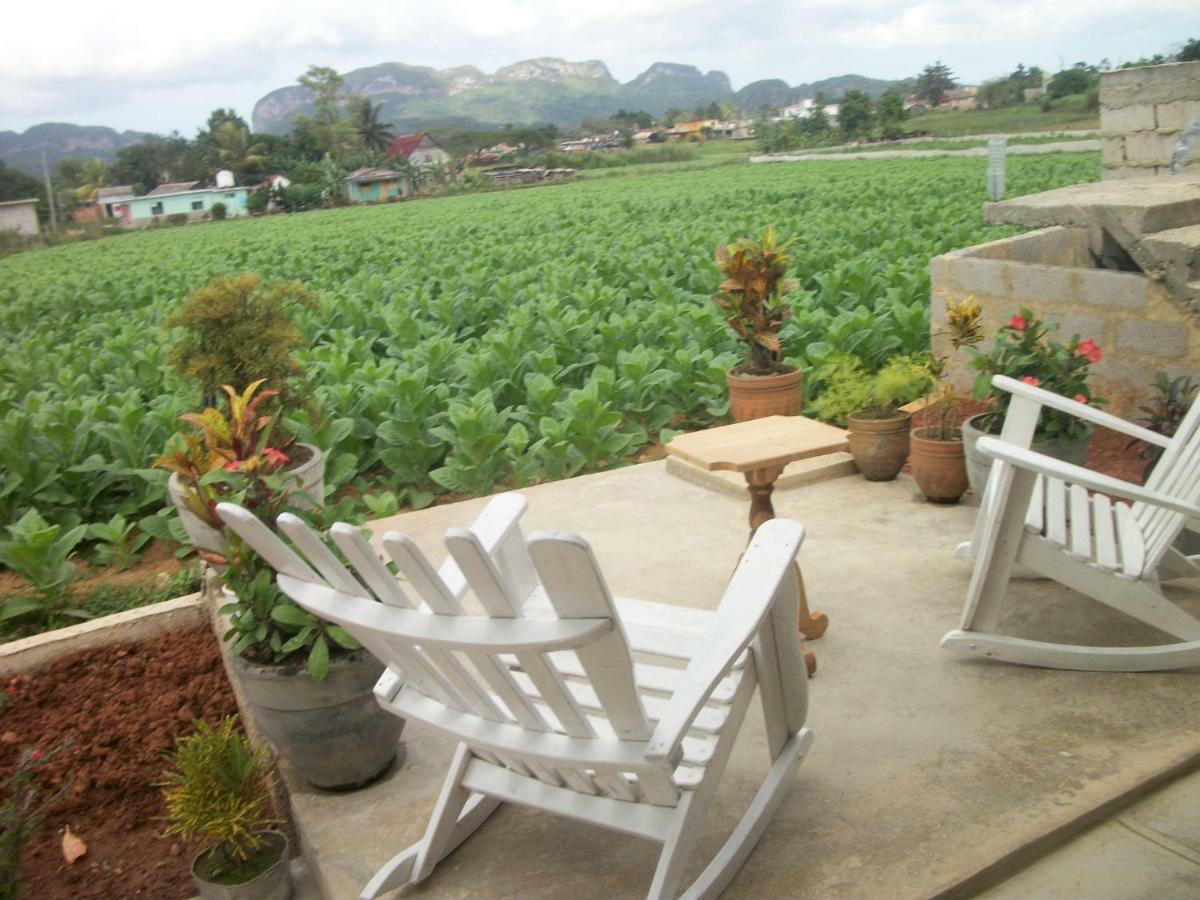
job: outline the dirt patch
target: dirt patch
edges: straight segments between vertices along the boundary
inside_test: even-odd
[[[164,582],[186,567],[195,564],[194,558],[179,559],[174,556],[175,545],[168,545],[159,541],[152,541],[128,569],[119,572],[115,566],[103,567],[88,564],[82,554],[78,554],[73,561],[80,574],[79,580],[70,586],[69,596],[76,597],[84,595],[92,588],[100,584],[118,587],[129,587]],[[31,587],[17,574],[6,569],[0,569],[0,598],[13,594],[32,591]]]
[[[42,770],[38,780],[50,791],[73,778],[71,789],[49,815],[25,856],[23,873],[30,886],[29,896],[40,898],[150,898],[172,900],[195,896],[188,866],[196,849],[160,838],[164,808],[156,783],[164,767],[163,752],[173,746],[175,735],[190,732],[197,717],[213,723],[236,711],[235,699],[222,667],[218,645],[210,629],[201,626],[140,643],[121,644],[70,656],[30,675],[15,675],[0,680],[8,701],[0,715],[0,780],[9,777],[22,745],[49,749],[69,738],[72,743]],[[69,867],[61,854],[62,832],[66,825],[89,845],[87,855]]]

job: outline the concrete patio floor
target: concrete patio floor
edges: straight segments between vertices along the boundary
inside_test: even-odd
[[[1120,805],[1200,763],[1200,697],[1195,673],[1105,674],[1040,670],[960,657],[938,648],[941,634],[956,626],[970,567],[953,559],[954,545],[969,536],[975,511],[967,506],[941,507],[921,502],[911,479],[879,484],[852,475],[776,493],[776,511],[808,526],[801,561],[813,608],[830,615],[830,631],[811,645],[820,663],[811,687],[812,752],[765,835],[724,896],[729,897],[918,897],[971,894],[998,882],[1074,832],[1111,814]],[[745,541],[747,502],[670,475],[658,462],[529,488],[525,532],[551,527],[575,531],[591,542],[615,594],[688,606],[714,608]],[[538,812],[504,806],[413,895],[435,897],[609,898],[645,896],[658,846]],[[378,866],[422,834],[452,752],[452,742],[410,722],[402,738],[406,761],[369,789],[345,795],[313,790],[286,772],[296,825],[314,876],[328,898],[352,898]],[[1158,642],[1155,632],[1051,583],[1026,581],[1013,586],[1002,627],[1015,634],[1086,643]],[[727,836],[768,768],[760,714],[754,706],[692,863],[693,875]],[[471,500],[372,523],[375,534],[402,529],[440,562],[444,529],[469,523],[486,500]],[[1200,612],[1200,584],[1183,588],[1184,604]]]

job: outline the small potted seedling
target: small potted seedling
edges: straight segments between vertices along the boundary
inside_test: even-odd
[[[268,827],[280,823],[272,814],[271,796],[274,785],[271,757],[264,748],[254,748],[238,729],[236,717],[228,717],[216,728],[197,720],[195,733],[177,739],[161,786],[167,808],[167,835],[206,843],[192,864],[192,874],[201,897],[207,900],[286,900],[292,893],[288,840],[283,834]]]

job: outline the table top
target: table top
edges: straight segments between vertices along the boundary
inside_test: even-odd
[[[801,416],[773,416],[676,436],[666,447],[667,453],[706,470],[724,470],[744,472],[773,467],[781,467],[798,460],[819,456],[848,449],[847,435],[844,430]]]

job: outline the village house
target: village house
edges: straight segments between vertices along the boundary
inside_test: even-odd
[[[95,205],[101,212],[101,218],[116,218],[120,215],[116,210],[116,206],[134,198],[136,194],[131,184],[98,188],[96,192],[94,201]]]
[[[937,108],[943,110],[955,110],[966,111],[975,109],[977,102],[977,88],[973,87],[951,89],[944,94],[938,104]]]
[[[375,202],[408,196],[412,191],[407,173],[392,169],[376,167],[362,167],[349,174],[344,180],[347,187],[347,199],[353,203]]]
[[[817,108],[815,98],[805,98],[798,102],[777,109],[774,121],[785,121],[791,119],[803,119],[812,116]],[[839,108],[838,104],[825,104],[822,109],[827,118],[832,120],[837,118]]]
[[[408,162],[416,166],[446,165],[452,161],[451,155],[437,144],[426,131],[414,134],[404,135],[393,139],[384,152],[386,157]]]
[[[0,202],[0,231],[10,231],[14,230],[19,234],[29,236],[38,235],[39,227],[36,212],[36,198]]]
[[[213,206],[218,203],[223,204],[227,218],[247,215],[246,202],[250,189],[246,187],[228,186],[216,187],[199,187],[199,182],[175,182],[162,184],[146,194],[115,199],[111,197],[105,199],[106,208],[112,209],[112,217],[117,218],[127,227],[139,227],[151,224],[162,217],[184,215],[190,220],[202,220],[210,217]]]

